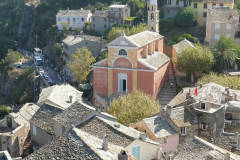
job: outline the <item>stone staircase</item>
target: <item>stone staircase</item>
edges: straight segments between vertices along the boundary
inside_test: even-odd
[[[176,95],[176,83],[174,78],[173,69],[172,62],[170,62],[169,69],[169,77],[167,81],[165,82],[164,83],[163,87],[158,97],[157,98],[159,101],[161,105],[161,107],[163,107],[167,105]],[[173,84],[172,88],[171,86],[171,81]]]

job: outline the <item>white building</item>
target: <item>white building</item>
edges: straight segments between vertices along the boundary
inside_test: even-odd
[[[67,26],[73,30],[80,29],[82,29],[83,28],[86,22],[90,22],[92,14],[90,10],[81,10],[83,9],[77,10],[71,10],[67,9],[69,10],[59,10],[59,11],[56,16],[56,23],[58,27],[58,30],[62,30],[64,29],[64,25],[69,25]]]

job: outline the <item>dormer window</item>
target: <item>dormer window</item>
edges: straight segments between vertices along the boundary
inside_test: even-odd
[[[121,49],[118,54],[120,56],[127,56],[127,54],[126,50],[122,49]]]
[[[206,106],[205,103],[201,103],[201,108],[202,110],[206,110]]]

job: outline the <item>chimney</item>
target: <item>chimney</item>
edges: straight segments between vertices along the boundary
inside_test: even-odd
[[[225,153],[224,156],[224,160],[230,160],[230,154],[229,153]]]
[[[230,89],[234,89],[234,86],[232,85],[231,84]]]
[[[227,91],[228,93],[229,90],[228,86],[227,88],[226,86],[225,91]]]
[[[143,141],[145,141],[147,136],[146,137],[146,133],[140,133],[140,139]]]
[[[167,117],[171,116],[171,107],[168,105],[167,104],[166,111],[166,115]]]
[[[203,85],[203,84],[201,82],[200,87],[201,89]]]
[[[189,92],[187,93],[186,94],[186,99],[190,98],[191,96],[190,95],[190,89],[189,87]]]
[[[128,156],[124,150],[121,150],[119,154],[118,155],[118,160],[128,160]]]
[[[74,97],[70,95],[69,98],[69,103],[72,103],[72,98]]]
[[[235,132],[235,139],[234,139],[236,144],[240,143],[239,142],[239,137],[238,132]]]
[[[108,143],[106,134],[104,134],[103,139],[102,148],[104,151],[108,151]]]
[[[120,128],[120,124],[114,124],[114,127],[119,128]]]

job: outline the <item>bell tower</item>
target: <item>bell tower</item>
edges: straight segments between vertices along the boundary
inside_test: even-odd
[[[147,5],[148,13],[148,29],[149,31],[153,31],[158,33],[159,31],[159,12],[158,7],[157,0],[148,0],[148,7]]]

